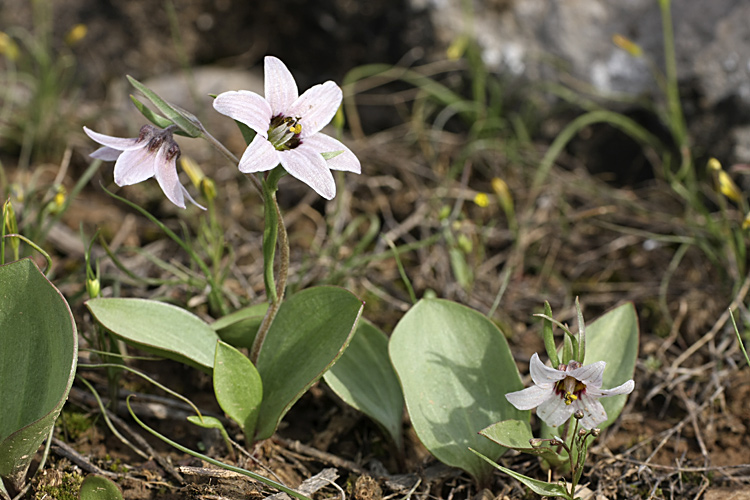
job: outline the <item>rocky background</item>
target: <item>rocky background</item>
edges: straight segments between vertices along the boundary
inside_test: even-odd
[[[76,23],[85,23],[89,33],[74,49],[78,65],[78,77],[86,96],[100,98],[126,73],[142,80],[179,72],[181,67],[216,66],[242,70],[258,67],[265,53],[281,57],[293,71],[301,88],[330,78],[340,81],[349,69],[366,63],[409,64],[444,57],[446,47],[464,32],[473,33],[481,47],[484,61],[491,70],[523,82],[557,81],[603,97],[616,94],[660,100],[662,95],[652,74],[653,65],[663,68],[662,26],[657,0],[498,0],[474,1],[473,12],[462,9],[463,0],[314,0],[246,1],[242,0],[54,0],[52,22],[58,43]],[[683,103],[699,156],[703,151],[729,162],[750,163],[750,3],[740,0],[672,0],[672,8]],[[33,30],[32,2],[28,0],[3,0],[0,4],[0,30],[22,29]],[[644,57],[636,58],[611,43],[613,34],[622,34],[643,47]]]

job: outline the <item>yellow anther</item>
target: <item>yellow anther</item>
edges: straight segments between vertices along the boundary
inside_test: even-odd
[[[568,392],[566,392],[564,396],[565,404],[568,405],[572,404],[572,403],[578,399],[578,398],[575,394]]]
[[[297,134],[301,133],[301,124],[298,123],[289,127],[289,131],[295,134]]]

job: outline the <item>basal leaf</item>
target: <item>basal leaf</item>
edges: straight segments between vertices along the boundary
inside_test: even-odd
[[[98,298],[87,301],[86,305],[96,320],[114,335],[126,342],[147,352],[178,361],[211,373],[213,368],[215,347],[218,336],[210,326],[193,314],[179,307],[156,301],[132,298]]]
[[[211,328],[218,334],[221,340],[233,346],[238,348],[242,347],[250,349],[252,345],[258,330],[268,308],[268,302],[263,302],[238,310],[223,317],[211,324]]]
[[[270,328],[258,358],[257,368],[263,382],[264,397],[257,426],[256,439],[265,439],[272,435],[282,417],[307,389],[336,361],[348,344],[354,332],[363,304],[356,296],[344,289],[330,286],[322,286],[304,290],[284,300]]]
[[[402,390],[388,354],[388,337],[368,321],[361,319],[349,346],[338,361],[324,375],[325,380],[335,393],[351,406],[367,415],[383,427],[400,450],[403,445],[401,425],[403,413],[404,401]]]
[[[48,435],[66,399],[74,377],[77,361],[77,334],[73,317],[66,301],[60,293],[45,277],[29,258],[0,266],[0,370],[0,477],[6,478],[11,485],[18,489],[23,485],[25,474],[40,445]]]
[[[504,336],[492,322],[476,311],[450,301],[437,299],[422,299],[401,319],[390,338],[389,352],[403,389],[407,408],[414,428],[421,441],[431,453],[446,464],[467,470],[481,485],[487,482],[493,468],[470,451],[470,447],[496,460],[506,449],[477,434],[479,431],[500,420],[513,419],[528,420],[529,412],[516,410],[505,398],[505,394],[522,388],[522,382]]]
[[[256,369],[247,357],[228,344],[218,341],[216,345],[215,359],[213,376],[214,390],[218,403],[227,415],[239,424],[244,433],[252,439],[257,421],[263,394],[263,388],[261,378]]]

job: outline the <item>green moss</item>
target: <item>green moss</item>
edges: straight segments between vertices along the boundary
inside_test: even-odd
[[[73,473],[62,473],[58,471],[51,470],[46,484],[39,484],[36,489],[35,500],[39,500],[53,498],[57,500],[78,500],[78,494],[84,478],[81,475]]]
[[[58,438],[61,435],[71,442],[75,441],[93,426],[93,421],[90,416],[83,413],[63,410],[61,417],[61,426],[58,430]]]

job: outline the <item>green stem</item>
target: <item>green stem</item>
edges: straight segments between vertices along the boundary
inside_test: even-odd
[[[269,307],[255,337],[250,354],[250,359],[253,364],[257,364],[258,357],[267,334],[282,302],[288,276],[289,260],[289,249],[287,233],[276,197],[278,181],[285,173],[282,167],[278,166],[273,169],[262,183],[264,198],[265,225],[263,234],[264,280]],[[281,260],[278,275],[278,283],[274,278],[274,267],[276,248],[279,244]]]

